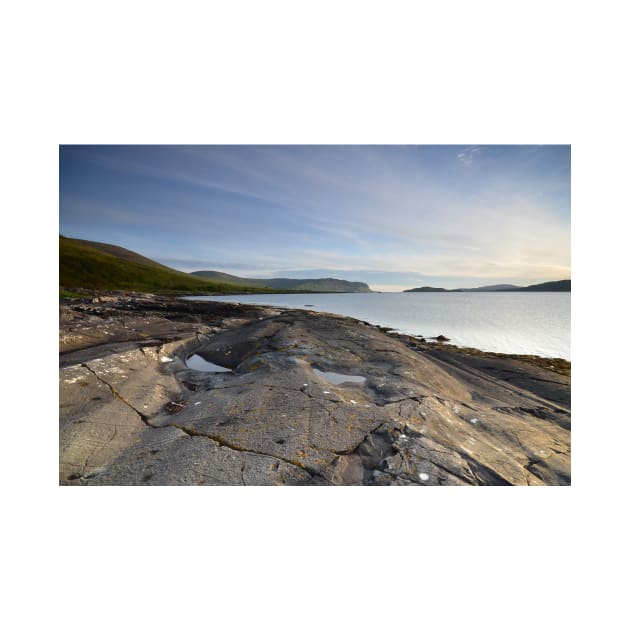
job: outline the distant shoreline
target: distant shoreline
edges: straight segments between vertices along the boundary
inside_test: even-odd
[[[452,292],[458,293],[463,292],[490,292],[494,293],[513,292],[571,292],[571,279],[566,280],[554,281],[521,287],[514,285],[493,285],[475,288],[471,288],[447,289],[439,287],[432,287],[428,286],[417,288],[404,290],[405,293]]]

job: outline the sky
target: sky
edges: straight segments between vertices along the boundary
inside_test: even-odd
[[[570,278],[570,145],[401,145],[393,146],[257,145],[123,146],[61,145],[60,150],[60,233],[65,236],[116,244],[182,271],[215,270],[246,277],[331,277],[368,283],[373,290],[394,291],[423,286],[464,288],[503,283],[523,285]]]

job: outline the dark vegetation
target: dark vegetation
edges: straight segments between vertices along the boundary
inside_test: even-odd
[[[560,280],[533,285],[511,289],[506,289],[506,291],[560,291],[571,292],[571,280]]]
[[[127,249],[114,245],[60,236],[59,243],[60,277],[60,297],[84,297],[82,290],[116,290],[161,293],[227,294],[264,293],[358,292],[370,292],[369,285],[359,282],[351,282],[329,278],[312,280],[281,278],[269,279],[248,279],[213,271],[200,271],[191,274],[175,270]]]
[[[68,238],[59,236],[59,275],[60,297],[79,297],[83,294],[78,289],[119,290],[165,293],[182,293],[191,292],[199,294],[269,293],[270,289],[242,286],[200,278],[167,267],[126,249],[107,244]]]
[[[59,296],[60,298],[65,299],[78,298],[82,298],[89,297],[89,294],[83,292],[71,291],[61,288],[60,287]]]

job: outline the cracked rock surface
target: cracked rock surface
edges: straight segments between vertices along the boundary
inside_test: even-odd
[[[514,359],[480,353],[470,354],[392,334],[365,323],[336,315],[209,302],[185,302],[167,298],[121,294],[99,302],[69,301],[60,305],[60,484],[74,485],[570,485],[570,377]],[[185,361],[192,354],[229,370],[222,373],[189,369]],[[364,377],[364,382],[343,381],[343,376]]]

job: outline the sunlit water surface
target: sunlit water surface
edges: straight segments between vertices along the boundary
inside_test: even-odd
[[[521,292],[473,292],[469,293],[358,293],[336,294],[282,294],[215,296],[192,296],[188,299],[268,305],[279,307],[298,308],[344,315],[394,329],[407,334],[429,337],[444,335],[457,345],[477,348],[481,350],[514,354],[532,354],[544,357],[558,357],[570,360],[570,292],[531,293]]]

